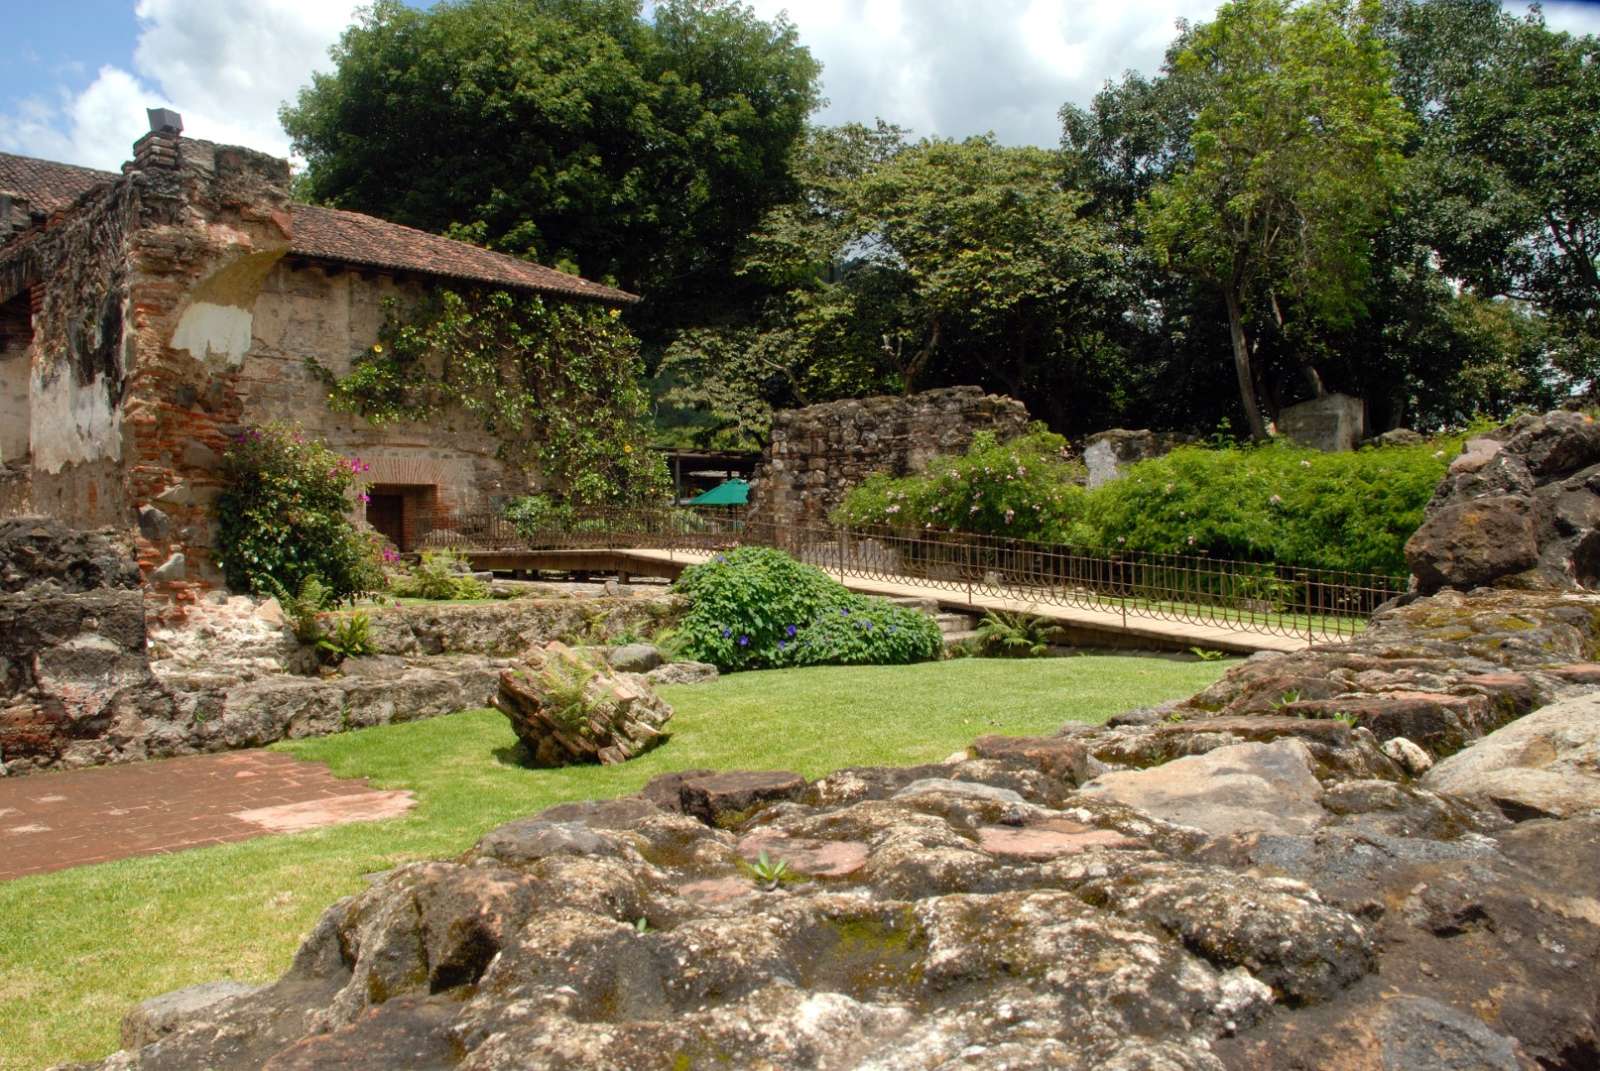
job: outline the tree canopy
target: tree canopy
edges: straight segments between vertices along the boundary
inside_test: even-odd
[[[281,119],[307,165],[304,188],[314,199],[573,268],[648,295],[650,317],[676,322],[735,292],[731,266],[736,246],[770,208],[795,196],[787,157],[817,100],[819,68],[784,17],[768,22],[730,0],[663,0],[644,20],[638,0],[452,0],[422,12],[395,0],[377,0],[340,39],[332,73],[318,74]]]

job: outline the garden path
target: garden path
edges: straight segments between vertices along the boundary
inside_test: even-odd
[[[337,780],[324,765],[265,750],[248,750],[0,779],[0,880],[141,855],[161,853],[343,823],[391,818],[405,813],[414,803],[411,792],[373,790],[362,780]]]

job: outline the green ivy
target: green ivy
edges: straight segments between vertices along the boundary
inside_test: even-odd
[[[383,588],[384,579],[374,538],[358,531],[351,520],[353,479],[364,468],[360,460],[347,458],[283,425],[244,428],[234,439],[222,458],[223,489],[216,502],[219,562],[230,589],[257,593],[300,592],[309,578],[326,587],[329,601]]]
[[[742,547],[685,570],[674,588],[688,599],[689,607],[674,635],[674,647],[683,657],[713,663],[722,671],[822,664],[898,664],[937,658],[943,641],[935,621],[921,613],[851,592],[819,570],[771,548]]]
[[[464,410],[498,441],[501,459],[520,469],[537,471],[551,490],[580,507],[664,501],[670,485],[664,460],[648,443],[649,396],[642,383],[643,368],[636,339],[618,320],[618,311],[594,304],[493,291],[439,291],[411,309],[389,300],[378,342],[354,359],[350,372],[342,378],[311,362],[329,386],[329,405],[379,424],[401,420],[427,422],[455,409]]]

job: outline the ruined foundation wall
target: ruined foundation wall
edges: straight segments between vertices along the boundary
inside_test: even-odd
[[[935,390],[907,396],[885,396],[828,403],[779,413],[774,416],[771,441],[752,477],[751,513],[784,525],[821,526],[848,491],[876,472],[899,476],[920,470],[935,456],[964,452],[979,431],[994,431],[1002,440],[1022,433],[1029,420],[1024,404],[1008,397],[985,394],[979,387],[967,386]]]

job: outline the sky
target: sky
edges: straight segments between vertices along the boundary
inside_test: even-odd
[[[114,170],[147,127],[144,108],[161,105],[179,110],[188,135],[288,155],[289,143],[276,114],[317,69],[328,69],[328,50],[355,15],[354,0],[0,0],[0,150]],[[823,91],[829,102],[816,118],[823,123],[888,119],[921,135],[960,137],[992,131],[1003,143],[1054,146],[1059,140],[1058,108],[1066,101],[1085,105],[1101,86],[1128,70],[1155,71],[1180,17],[1202,22],[1216,10],[1215,0],[747,0],[763,18],[787,11],[804,42],[823,64]],[[1600,33],[1600,3],[1558,2],[1544,5],[1547,22],[1556,29]]]

